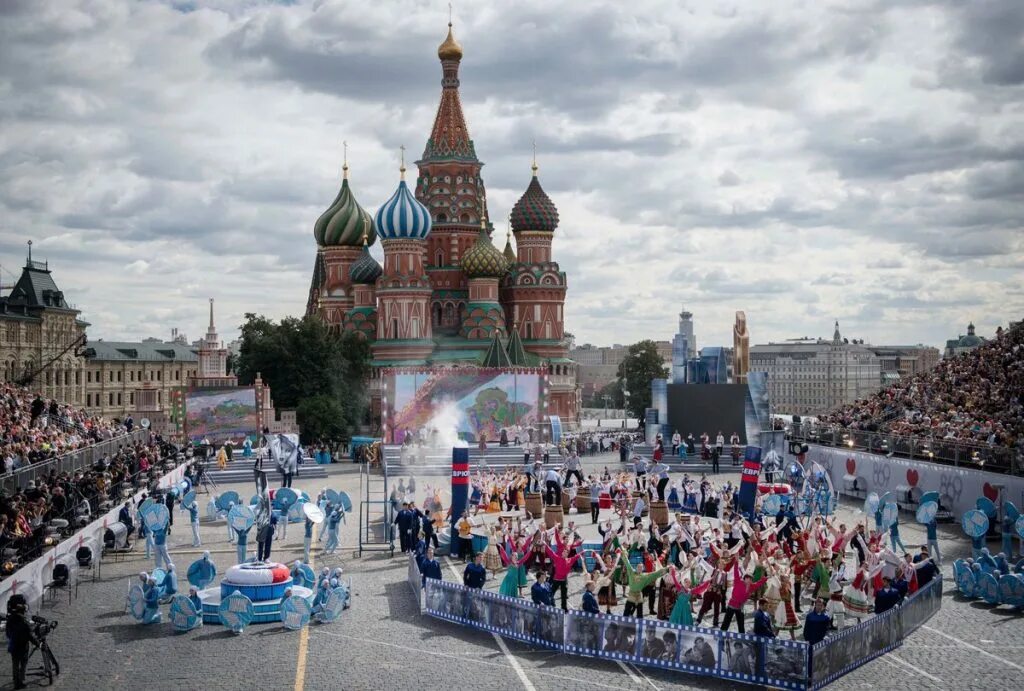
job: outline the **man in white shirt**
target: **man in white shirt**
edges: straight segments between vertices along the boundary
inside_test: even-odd
[[[570,477],[574,475],[577,479],[577,484],[582,484],[583,480],[581,472],[581,462],[579,458],[574,452],[570,452],[564,463],[564,469],[566,472],[566,482],[568,483]]]
[[[545,488],[546,486],[545,498],[547,506],[561,504],[561,488],[559,474],[553,469],[549,469],[545,476]]]
[[[677,457],[682,438],[680,434],[677,429],[672,436],[672,455]]]
[[[723,433],[719,429],[715,444],[720,458],[723,453],[724,449],[725,439]]]

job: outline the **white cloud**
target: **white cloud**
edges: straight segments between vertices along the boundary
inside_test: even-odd
[[[846,335],[876,342],[941,342],[973,320],[983,332],[1024,312],[1019,272],[1024,263],[1024,130],[1019,123],[1024,85],[1019,38],[1024,29],[1021,3],[760,2],[740,4],[728,12],[658,0],[562,4],[526,0],[512,4],[476,3],[457,7],[456,32],[467,53],[461,72],[464,108],[486,175],[492,216],[501,218],[526,187],[531,138],[539,142],[542,181],[563,218],[553,247],[570,280],[566,327],[582,341],[605,343],[671,337],[680,303],[693,310],[700,344],[730,343],[733,312],[746,310],[754,342],[829,332],[838,317]],[[30,237],[69,299],[82,309],[95,337],[128,339],[167,334],[174,325],[195,336],[205,324],[205,298],[216,296],[222,331],[229,339],[246,311],[282,316],[303,311],[315,251],[311,226],[338,190],[341,141],[348,140],[356,198],[371,210],[392,192],[400,143],[418,154],[430,129],[440,85],[435,49],[445,32],[443,8],[409,2],[137,2],[74,0],[57,4],[20,1],[0,4],[0,252],[5,268],[18,262]]]

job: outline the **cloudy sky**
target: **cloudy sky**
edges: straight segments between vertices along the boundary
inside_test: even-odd
[[[457,1],[455,34],[463,45],[462,100],[487,182],[492,216],[503,218],[528,183],[531,141],[536,138],[542,183],[561,210],[554,255],[570,276],[565,326],[581,341],[605,344],[671,336],[681,304],[694,312],[698,345],[731,343],[733,313],[745,309],[754,342],[830,333],[837,318],[845,335],[878,343],[941,343],[974,321],[983,334],[1024,315],[1024,6],[1020,0],[735,2],[633,0],[629,2]],[[446,1],[172,2],[0,0],[0,279],[10,285],[33,238],[35,258],[48,258],[59,285],[91,324],[91,338],[167,337],[173,326],[198,339],[205,325],[206,298],[216,297],[222,335],[231,339],[247,310],[278,317],[303,312],[315,253],[312,224],[337,193],[343,140],[348,141],[354,193],[371,212],[397,183],[398,146],[422,152],[441,88],[436,48],[445,35]]]

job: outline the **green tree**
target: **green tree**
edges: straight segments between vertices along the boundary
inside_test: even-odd
[[[365,339],[353,333],[333,334],[320,319],[287,317],[278,322],[248,312],[241,328],[241,345],[236,364],[240,384],[252,384],[258,374],[270,386],[275,404],[281,408],[297,408],[308,399],[326,397],[334,401],[341,411],[342,434],[353,432],[365,418],[368,400],[365,385],[370,369],[370,349]],[[324,410],[323,402],[307,410],[312,420],[314,410]]]
[[[651,406],[651,381],[656,378],[666,378],[669,370],[664,365],[653,340],[643,340],[629,347],[627,354],[619,365],[617,373],[619,388],[630,393],[626,407],[630,415],[643,419],[645,409]]]
[[[300,438],[303,444],[310,444],[320,441],[332,443],[342,440],[346,436],[347,430],[345,422],[346,413],[339,401],[328,395],[320,395],[304,399],[299,403],[296,413],[301,432]]]

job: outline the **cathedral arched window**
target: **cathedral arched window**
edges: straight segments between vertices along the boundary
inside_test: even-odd
[[[443,324],[446,326],[454,326],[456,322],[455,321],[455,311],[453,303],[447,303],[444,308],[444,317]]]
[[[471,222],[470,215],[465,213],[460,216],[460,221],[464,223],[469,223]]]
[[[398,319],[392,319],[392,328],[390,337],[396,339],[398,338],[399,332],[399,324]]]
[[[444,265],[444,254],[442,249],[438,249],[435,256],[435,266],[439,267]]]
[[[432,310],[433,322],[434,326],[440,326],[441,324],[442,307],[441,307],[440,303],[434,303]]]
[[[440,223],[447,222],[447,215],[444,213],[438,213],[437,216],[436,220]]]

